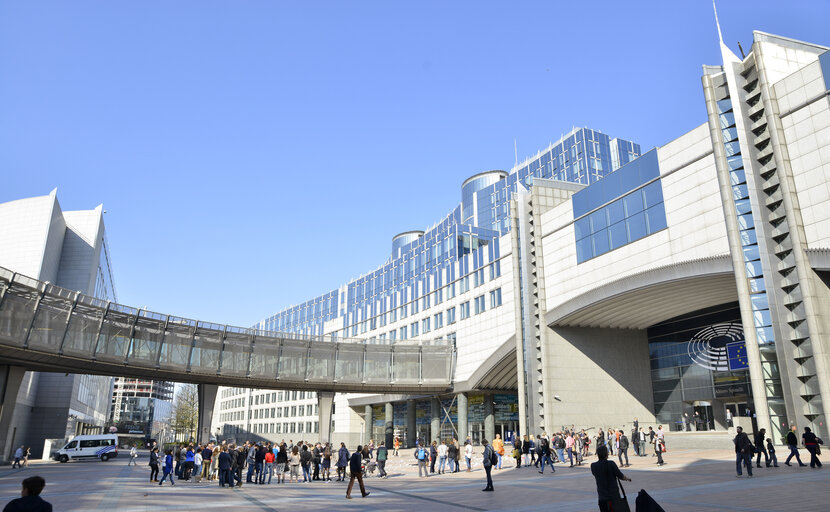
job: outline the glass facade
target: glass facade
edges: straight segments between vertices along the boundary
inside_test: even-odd
[[[270,331],[313,335],[332,334],[343,337],[358,337],[416,312],[415,308],[425,307],[423,298],[432,294],[431,307],[456,295],[456,282],[490,265],[497,265],[500,257],[497,238],[509,231],[509,199],[520,183],[529,187],[534,177],[590,184],[609,174],[620,165],[625,165],[640,156],[640,146],[633,142],[617,139],[588,128],[581,128],[573,131],[556,143],[506,173],[502,171],[489,171],[468,179],[462,186],[462,201],[442,220],[424,233],[408,232],[393,239],[393,256],[380,267],[338,289],[280,312],[259,323],[256,328]],[[343,328],[333,333],[325,331],[325,322],[342,318]],[[401,332],[389,332],[376,337],[385,341],[399,336]]]
[[[647,332],[648,337],[655,412],[658,423],[670,425],[676,430],[682,425],[683,414],[687,412],[691,418],[697,411],[706,424],[703,429],[724,428],[725,407],[729,404],[745,404],[732,412],[743,414],[747,406],[752,407],[750,379],[745,362],[745,346],[742,355],[741,346],[744,342],[738,303],[731,303],[695,312],[660,323],[649,328]]]
[[[666,228],[667,224],[664,207],[661,180],[657,179],[660,173],[656,150],[652,150],[641,157],[613,172],[600,181],[574,194],[572,199],[575,221],[574,225],[578,264]]]

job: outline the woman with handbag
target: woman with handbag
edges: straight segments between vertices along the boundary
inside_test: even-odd
[[[608,460],[608,450],[607,446],[603,445],[597,448],[597,456],[599,460],[591,464],[591,471],[595,478],[597,486],[599,511],[604,512],[631,512],[624,491],[619,480],[631,481],[631,479],[623,475],[620,471],[615,462]],[[619,495],[622,489],[622,497]]]

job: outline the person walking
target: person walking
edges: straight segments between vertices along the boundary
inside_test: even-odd
[[[137,464],[136,460],[138,456],[137,453],[137,449],[135,445],[133,445],[130,450],[129,458],[127,466],[130,466],[130,464],[137,466]]]
[[[174,485],[173,472],[173,452],[169,448],[166,452],[162,480],[157,484],[160,486],[164,483],[165,479],[169,478],[171,485]]]
[[[471,442],[468,439],[465,443],[465,457],[467,472],[471,472],[471,465],[473,454],[473,447]]]
[[[555,473],[555,468],[550,456],[551,452],[550,447],[546,438],[539,437],[539,462],[541,466],[539,473],[542,474],[544,473],[545,463],[547,462],[550,466],[552,473]]]
[[[570,462],[570,466],[572,469],[574,465],[573,462],[573,455],[574,439],[572,433],[567,433],[566,431],[565,448]],[[597,446],[600,446],[599,442]]]
[[[498,461],[497,469],[501,469],[502,465],[502,460],[504,453],[504,444],[501,438],[500,434],[496,434],[492,444],[493,449],[497,455]]]
[[[24,445],[22,445],[14,451],[14,461],[12,465],[12,469],[18,468],[22,468],[21,461],[23,457],[24,453]]]
[[[618,456],[620,463],[620,467],[629,467],[630,465],[628,455],[629,441],[628,439],[622,430],[619,431],[618,450]],[[625,457],[625,464],[623,464],[623,457]]]
[[[737,434],[733,440],[736,456],[736,467],[737,477],[742,477],[742,463],[744,464],[747,470],[748,477],[752,478],[752,455],[754,450],[747,434],[743,432],[742,426],[736,427]]]
[[[801,461],[800,456],[798,450],[798,445],[797,438],[795,432],[796,428],[797,427],[793,426],[786,436],[786,442],[790,450],[790,453],[786,460],[784,464],[791,467],[790,460],[795,457],[800,467],[808,465]]]
[[[45,479],[39,476],[33,476],[22,480],[21,497],[12,500],[4,507],[3,512],[52,512],[53,509],[51,504],[39,496],[45,486]]]
[[[426,466],[428,454],[427,450],[422,446],[419,445],[415,451],[415,456],[418,466],[419,478],[424,477],[424,478],[428,477],[427,466]]]
[[[773,467],[779,467],[775,453],[775,449],[773,444],[770,438],[766,438],[766,445],[768,453],[773,464]]]
[[[344,443],[341,442],[341,446],[338,452],[338,458],[336,466],[337,468],[337,481],[344,481],[346,472],[345,469],[348,464],[349,458],[349,453]]]
[[[377,448],[376,459],[377,464],[380,478],[387,478],[387,474],[385,468],[385,464],[388,458],[388,450],[385,445],[385,441],[381,441],[379,447]]]
[[[759,431],[754,434],[755,453],[757,454],[757,458],[756,463],[757,468],[761,468],[761,456],[763,453],[765,460],[765,466],[769,468],[771,464],[769,455],[764,445],[765,441],[765,437],[766,429],[762,427]]]
[[[434,439],[430,447],[430,473],[432,474],[436,473],[436,462],[440,457],[439,449],[435,440]],[[446,445],[442,440],[442,446],[443,444],[445,449],[444,451],[446,456]],[[443,464],[438,467],[443,471]],[[446,462],[446,457],[445,457],[443,462]]]
[[[151,469],[150,482],[158,482],[159,466],[159,461],[158,448],[154,447],[150,453],[150,460],[149,465]]]
[[[483,458],[482,462],[486,475],[487,482],[486,487],[481,491],[486,492],[490,492],[494,490],[491,472],[498,458],[496,452],[485,438],[482,442],[484,447]]]
[[[365,490],[362,472],[362,454],[361,456],[362,447],[358,445],[356,451],[351,456],[349,460],[349,468],[350,478],[346,493],[346,498],[351,500],[351,493],[355,480],[357,478],[362,497],[367,497],[370,493]],[[424,466],[424,472],[426,473],[425,468]],[[420,470],[420,463],[419,465],[419,472]]]
[[[608,460],[609,451],[606,445],[597,447],[596,454],[599,460],[591,464],[591,472],[594,476],[597,488],[598,498],[598,504],[600,512],[607,512],[617,510],[613,505],[614,501],[622,499],[619,493],[620,487],[617,480],[631,481],[632,480],[621,473],[615,462]]]
[[[399,456],[400,439],[396,436],[394,439],[393,445],[394,451],[394,456]]]
[[[655,447],[657,458],[657,466],[663,466],[665,463],[663,459],[663,455],[666,451],[665,441],[663,437],[658,437],[655,442]]]
[[[819,445],[823,444],[823,441],[812,432],[810,427],[804,427],[804,433],[802,436],[803,442],[806,448],[809,452],[811,456],[810,465],[811,468],[821,468],[822,464],[818,458],[819,450],[820,450]]]
[[[516,469],[521,468],[522,461],[523,455],[523,443],[519,436],[516,435],[513,442],[513,448],[512,455],[516,462],[515,467]]]

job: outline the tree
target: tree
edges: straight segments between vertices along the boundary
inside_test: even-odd
[[[174,402],[172,414],[171,425],[174,433],[174,437],[177,441],[184,440],[194,440],[195,435],[198,424],[198,395],[197,386],[190,384],[184,384],[176,395]]]

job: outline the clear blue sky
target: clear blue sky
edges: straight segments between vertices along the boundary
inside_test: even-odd
[[[586,126],[641,143],[644,150],[667,142],[706,121],[700,82],[701,64],[720,64],[711,2],[451,2],[104,1],[0,2],[0,202],[47,193],[56,186],[63,209],[90,209],[103,202],[120,303],[187,317],[247,326],[287,306],[314,297],[380,265],[389,255],[391,236],[408,229],[430,227],[460,201],[460,183],[475,172],[512,166],[514,137],[520,158],[531,155],[575,126]],[[749,49],[753,28],[830,46],[830,2],[721,1],[719,7],[725,40],[737,52],[737,40]]]

